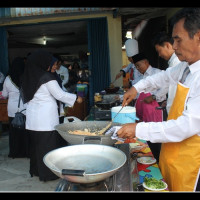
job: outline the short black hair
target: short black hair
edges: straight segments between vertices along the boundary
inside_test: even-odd
[[[184,27],[185,29],[188,33],[190,38],[194,38],[193,37],[200,29],[200,8],[184,8],[176,12],[174,16],[172,17],[171,22],[172,27],[179,21],[182,19],[185,19],[184,23]]]
[[[145,54],[142,52],[137,54],[133,56],[132,57],[133,63],[137,63],[139,61],[146,59],[148,61],[149,61]]]
[[[174,42],[172,37],[171,37],[164,31],[160,32],[159,32],[155,35],[154,36],[152,40],[152,45],[155,46],[155,45],[164,46],[164,42],[168,42],[173,45],[173,41]]]

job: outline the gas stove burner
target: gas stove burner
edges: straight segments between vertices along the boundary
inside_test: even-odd
[[[94,182],[94,183],[80,184],[80,187],[87,188],[89,188],[96,187],[102,183],[103,182]]]
[[[101,190],[105,191],[107,190],[106,185],[103,180],[102,182],[101,180],[101,182],[90,183],[86,184],[80,184],[79,189],[80,187],[80,191],[103,191]]]
[[[111,177],[106,180],[98,182],[83,184],[76,183],[70,182],[64,179],[61,181],[57,187],[56,191],[89,191],[113,191],[114,186],[111,182],[110,184],[110,179],[114,179]]]
[[[58,186],[57,185],[56,191],[89,191],[101,191],[110,192],[117,191],[116,182],[116,176],[115,174],[109,177],[105,180],[99,182],[89,183],[82,184],[76,183],[71,182],[64,179],[62,179]]]

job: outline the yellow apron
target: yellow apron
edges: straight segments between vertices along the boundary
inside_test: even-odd
[[[181,142],[167,143],[163,143],[161,149],[159,162],[159,166],[164,179],[167,183],[170,191],[195,191],[195,185],[198,178],[198,174],[200,166],[200,137],[197,135],[195,135]],[[179,83],[177,87],[176,95],[174,99],[173,103],[169,111],[168,120],[173,119],[177,119],[182,114],[189,89],[185,87]]]

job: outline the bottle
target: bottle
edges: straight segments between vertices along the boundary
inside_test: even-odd
[[[95,93],[94,100],[95,102],[102,101],[102,97],[99,93]]]

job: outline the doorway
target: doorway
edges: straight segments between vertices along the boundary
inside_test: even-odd
[[[85,52],[88,57],[89,79],[89,107],[93,106],[94,100],[94,93],[99,92],[109,85],[110,79],[110,66],[109,53],[108,36],[108,32],[107,17],[98,18],[53,22],[44,23],[21,25],[9,26],[5,27],[8,33],[8,51],[9,63],[14,57],[19,56],[26,57],[26,55],[32,51],[37,48],[43,48],[52,53],[61,55],[68,58],[68,63],[71,64],[75,60],[79,60],[79,55],[80,51]],[[45,38],[46,42],[46,45],[43,43]]]

